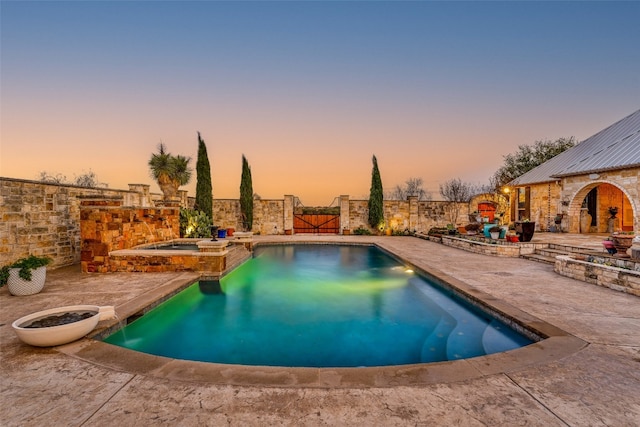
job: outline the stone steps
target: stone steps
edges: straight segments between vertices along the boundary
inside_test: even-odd
[[[602,251],[597,251],[591,248],[587,248],[576,246],[555,244],[551,244],[546,248],[537,248],[533,254],[521,255],[521,257],[530,260],[554,265],[556,256],[561,255],[573,255],[577,254],[582,255],[587,255],[608,256],[607,252],[603,249]]]
[[[550,256],[540,255],[536,253],[531,253],[533,254],[521,255],[521,258],[527,259],[527,260],[539,262],[548,264],[553,265],[555,262],[555,256]]]

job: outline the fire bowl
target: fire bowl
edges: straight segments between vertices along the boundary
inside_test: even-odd
[[[45,347],[55,346],[65,344],[79,339],[85,336],[94,329],[100,320],[106,320],[115,316],[114,308],[111,306],[76,305],[49,309],[33,313],[20,318],[13,322],[12,326],[19,339],[32,346]],[[67,313],[74,315],[83,315],[87,317],[54,326],[46,326],[28,327],[44,319],[50,319],[54,316],[61,316]]]

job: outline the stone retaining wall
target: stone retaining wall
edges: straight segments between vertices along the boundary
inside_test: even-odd
[[[633,270],[621,268],[583,260],[576,259],[571,256],[557,256],[554,269],[558,274],[589,283],[638,296],[640,296],[640,263],[634,263]],[[603,257],[601,262],[605,262]]]
[[[549,246],[545,243],[529,243],[525,242],[519,243],[512,243],[500,240],[485,239],[478,237],[474,239],[444,235],[436,237],[432,236],[418,235],[419,237],[438,242],[442,244],[471,252],[501,257],[520,257],[520,256],[534,253],[536,249],[541,249]]]

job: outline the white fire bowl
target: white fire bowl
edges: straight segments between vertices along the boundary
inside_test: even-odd
[[[33,346],[44,347],[55,346],[65,344],[82,338],[94,329],[99,321],[113,317],[114,313],[112,306],[101,307],[92,305],[76,305],[50,309],[33,313],[23,317],[13,322],[12,327],[19,338],[24,342]],[[95,312],[95,315],[79,321],[57,326],[36,328],[26,328],[21,326],[29,323],[34,320],[52,315],[60,315],[69,312]]]

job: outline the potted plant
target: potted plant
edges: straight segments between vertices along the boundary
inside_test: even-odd
[[[514,233],[512,234],[507,234],[506,237],[507,241],[513,243],[518,243],[519,241],[519,240],[518,236]]]
[[[42,291],[46,277],[46,266],[51,263],[51,259],[47,257],[41,257],[32,255],[18,260],[17,261],[0,269],[0,287],[7,284],[11,294],[22,296],[35,294]]]
[[[516,234],[518,235],[521,242],[527,242],[531,241],[535,231],[535,222],[532,222],[525,218],[521,221],[516,221],[515,226]]]
[[[499,238],[501,230],[501,227],[497,225],[495,225],[490,228],[489,227],[489,232],[492,239],[494,239],[494,240]]]
[[[466,225],[465,226],[466,233],[469,235],[473,235],[477,234],[479,229],[480,229],[480,223],[476,222],[473,222]]]

